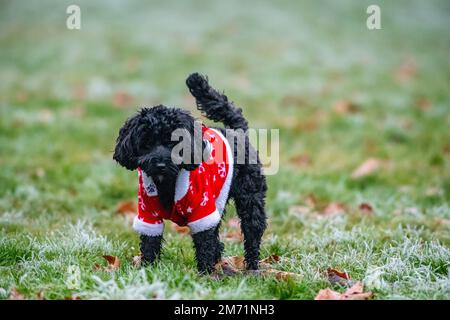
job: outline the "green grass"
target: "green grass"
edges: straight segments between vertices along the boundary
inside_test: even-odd
[[[343,289],[330,285],[323,271],[330,267],[349,272],[354,279],[363,281],[378,299],[450,299],[450,223],[450,74],[449,5],[444,1],[376,1],[382,8],[382,31],[368,31],[365,26],[366,8],[375,1],[309,2],[282,1],[272,4],[268,1],[172,2],[146,4],[138,2],[79,1],[82,12],[82,30],[69,32],[65,27],[67,1],[1,2],[0,11],[0,298],[7,298],[14,287],[28,299],[42,290],[49,300],[76,295],[82,298],[177,298],[312,299],[321,288]],[[216,280],[196,274],[193,248],[190,237],[168,230],[162,260],[152,268],[134,268],[130,260],[138,253],[138,236],[131,230],[130,221],[114,212],[119,202],[136,198],[136,173],[128,172],[112,161],[113,144],[122,122],[140,106],[159,104],[182,106],[199,116],[183,82],[191,71],[207,73],[215,87],[222,89],[241,107],[254,128],[280,128],[280,172],[268,178],[269,190],[267,204],[269,223],[262,245],[262,255],[279,254],[286,258],[276,268],[301,274],[299,279],[286,281],[243,275]],[[315,211],[305,215],[293,215],[291,207],[303,204],[309,195],[315,195],[322,207],[331,202],[345,203],[346,213],[327,217]],[[353,181],[351,172],[370,156],[384,160],[384,167],[370,176]],[[118,256],[123,264],[114,274],[93,270],[104,254]],[[73,289],[67,287],[68,266],[80,267],[81,287]],[[340,114],[332,108],[340,100],[355,103],[357,112]],[[242,244],[226,242],[225,255],[243,255]],[[404,81],[396,80],[395,73],[403,63],[413,69]],[[375,208],[372,215],[363,215],[357,208],[363,201]],[[300,166],[290,160],[304,154],[310,161]],[[123,103],[115,96],[123,91],[133,98]],[[231,206],[226,217],[236,216]]]

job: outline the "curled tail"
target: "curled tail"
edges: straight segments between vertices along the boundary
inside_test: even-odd
[[[248,123],[242,114],[242,109],[235,107],[233,103],[229,101],[226,95],[220,93],[210,86],[207,78],[197,73],[193,73],[187,78],[186,83],[192,95],[195,96],[197,107],[207,118],[216,122],[222,122],[226,128],[237,129],[242,129],[247,132],[248,127]]]

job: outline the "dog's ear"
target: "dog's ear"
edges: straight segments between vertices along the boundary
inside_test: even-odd
[[[124,124],[120,130],[119,135],[116,141],[116,145],[115,150],[113,157],[119,164],[129,170],[135,170],[138,166],[137,157],[135,153],[136,147],[136,137],[134,137],[136,129],[139,123],[139,115],[135,115],[134,117],[128,119]]]

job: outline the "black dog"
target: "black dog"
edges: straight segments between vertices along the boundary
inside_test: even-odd
[[[266,226],[265,197],[267,188],[259,157],[256,162],[249,161],[251,151],[255,152],[249,142],[247,132],[248,124],[240,108],[236,108],[225,96],[209,86],[207,78],[195,73],[188,77],[186,83],[191,93],[195,97],[198,108],[208,119],[225,124],[225,128],[210,129],[210,142],[205,137],[198,142],[195,138],[191,140],[192,146],[188,161],[183,160],[179,163],[173,162],[172,151],[177,142],[171,140],[172,133],[177,129],[185,130],[194,137],[195,120],[188,112],[177,108],[169,108],[161,105],[150,108],[144,108],[125,122],[119,133],[113,158],[121,165],[129,170],[139,170],[139,214],[147,218],[137,217],[134,224],[135,229],[141,233],[141,251],[145,262],[151,263],[160,255],[162,239],[162,218],[172,220],[181,225],[189,225],[191,229],[199,272],[212,272],[215,264],[221,259],[224,244],[219,241],[219,232],[221,212],[230,198],[234,200],[244,238],[246,268],[253,271],[258,268],[260,242]],[[184,201],[183,195],[188,193],[187,189],[180,191],[178,185],[184,178],[193,179],[204,171],[206,165],[203,159],[196,161],[194,152],[200,150],[205,151],[217,135],[224,137],[227,129],[241,129],[245,133],[245,162],[237,161],[237,141],[233,138],[228,171],[229,179],[224,178],[220,194],[209,193],[198,191],[207,197],[198,198],[205,201],[199,204],[192,204],[200,210],[205,210],[201,205],[210,203],[214,212],[205,218],[189,223],[189,214],[183,210],[192,211],[190,199],[195,202],[194,192],[190,183],[191,197]],[[211,173],[207,178],[198,178],[195,187],[201,190],[216,180],[216,175]],[[215,203],[211,203],[211,195],[216,199]],[[229,147],[230,141],[223,141]],[[219,204],[219,198],[224,196]]]

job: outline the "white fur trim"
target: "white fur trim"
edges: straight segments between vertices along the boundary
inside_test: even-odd
[[[177,178],[175,188],[175,193],[174,200],[175,202],[179,200],[185,196],[188,190],[189,186],[190,171],[183,169],[181,169]]]
[[[202,218],[192,222],[188,223],[188,225],[190,229],[192,234],[193,234],[210,229],[216,226],[217,226],[221,219],[221,216],[217,210],[214,211],[210,214]]]
[[[142,178],[143,185],[146,192],[148,196],[156,196],[157,194],[157,190],[156,186],[151,177],[147,175],[144,171],[141,170]]]
[[[163,234],[164,224],[165,223],[159,223],[153,224],[147,223],[142,220],[139,219],[136,215],[133,221],[133,229],[139,233],[144,235],[151,236],[158,236]]]
[[[216,207],[222,216],[228,197],[229,192],[231,185],[233,174],[233,164],[234,160],[230,145],[229,144],[227,139],[223,136],[221,132],[215,129],[210,129],[222,138],[225,143],[228,161],[228,173],[221,190],[215,202]]]

